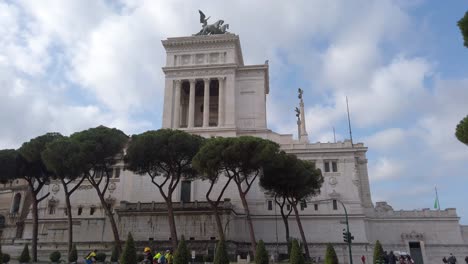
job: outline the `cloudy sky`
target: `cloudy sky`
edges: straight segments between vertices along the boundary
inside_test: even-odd
[[[168,37],[188,36],[200,29],[198,8],[214,19],[224,19],[233,33],[239,34],[246,64],[260,64],[268,59],[270,64],[269,126],[280,133],[296,132],[294,108],[297,103],[296,89],[304,88],[308,131],[311,141],[333,142],[333,126],[338,141],[348,137],[345,96],[349,97],[354,141],[363,142],[368,146],[369,172],[374,203],[385,199],[396,209],[431,208],[435,202],[434,185],[438,186],[441,208],[456,207],[463,223],[468,224],[468,213],[466,193],[468,186],[468,148],[454,138],[454,127],[468,112],[468,49],[464,48],[456,23],[468,8],[467,2],[462,0],[441,1],[435,0],[376,0],[292,1],[124,1],[71,0],[65,1],[0,1],[0,148],[18,148],[21,143],[46,132],[55,131],[67,134],[101,124],[119,128],[130,134],[161,127],[163,77],[161,69],[166,56],[160,41]]]

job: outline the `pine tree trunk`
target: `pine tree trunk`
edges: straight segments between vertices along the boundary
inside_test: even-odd
[[[173,209],[172,202],[172,192],[170,195],[169,193],[166,201],[168,213],[168,219],[170,228],[171,238],[171,242],[173,250],[176,250],[178,245],[178,240],[175,222]]]
[[[254,230],[247,201],[246,202],[246,198],[242,191],[240,184],[236,183],[238,187],[240,195],[241,200],[245,211],[248,224],[250,237],[251,241],[251,248],[253,253],[253,257],[255,257],[256,249],[256,242]]]
[[[122,252],[120,239],[118,229],[112,212],[110,208],[108,207],[104,197],[99,188],[99,186],[94,186],[100,199],[102,205],[105,211],[105,212],[109,219],[113,233],[115,246],[118,252],[118,256]]]
[[[290,244],[289,246],[290,235],[288,219],[284,213],[282,213],[282,217],[285,227],[285,236],[288,248],[288,254],[291,252],[289,252],[290,250]]]
[[[310,259],[310,256],[308,246],[301,222],[299,215],[299,213],[297,208],[297,204],[293,204],[293,209],[295,213],[296,219],[301,236],[304,247],[305,252],[307,260],[308,259]]]
[[[217,205],[215,205],[214,203],[212,204],[215,218],[217,226],[219,237],[220,240],[225,240],[224,234],[224,230],[222,224],[221,218],[219,214],[219,209],[218,211]]]
[[[73,238],[73,228],[71,204],[70,199],[70,195],[69,195],[67,190],[65,190],[66,194],[65,195],[66,204],[67,208],[66,207],[67,212],[68,228],[68,254],[69,256],[72,250]]]
[[[38,231],[38,206],[39,202],[33,193],[32,215],[33,224],[32,239],[32,246],[31,244],[32,256],[33,262],[37,262],[37,251]]]

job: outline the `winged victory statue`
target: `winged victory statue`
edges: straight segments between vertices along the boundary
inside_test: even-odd
[[[206,35],[223,34],[227,33],[227,29],[229,29],[229,24],[224,24],[224,20],[219,20],[212,24],[208,24],[208,21],[210,17],[207,18],[205,14],[200,10],[199,9],[200,18],[200,22],[202,25],[202,29],[196,34],[194,35]]]

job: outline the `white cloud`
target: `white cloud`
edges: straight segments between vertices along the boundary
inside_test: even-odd
[[[383,157],[376,160],[377,161],[372,161],[369,165],[369,177],[371,181],[390,180],[399,178],[405,169],[406,166],[404,162],[400,160],[395,160]]]
[[[373,150],[388,151],[397,149],[402,148],[403,144],[408,140],[409,133],[404,130],[400,128],[390,128],[378,132],[370,136],[363,139],[362,142],[365,142],[368,147]]]

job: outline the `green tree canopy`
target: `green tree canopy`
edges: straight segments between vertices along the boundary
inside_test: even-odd
[[[270,161],[279,151],[279,145],[269,140],[262,139],[257,137],[247,136],[243,136],[235,138],[228,138],[226,147],[219,154],[221,158],[220,162],[221,162],[224,170],[228,177],[232,177],[237,187],[242,203],[244,209],[246,213],[247,224],[248,224],[251,243],[251,249],[253,253],[256,252],[256,242],[254,230],[249,208],[246,198],[247,194],[255,182],[257,178],[262,172],[264,165]]]
[[[292,242],[291,251],[289,262],[291,264],[304,264],[305,262],[303,254],[302,254],[300,246],[297,240],[294,239]]]
[[[124,250],[120,258],[120,264],[133,264],[137,263],[137,256],[136,249],[133,237],[131,234],[132,233],[128,233],[127,239],[125,245]]]
[[[226,247],[225,242],[224,240],[220,240],[217,245],[216,248],[215,256],[213,262],[215,264],[228,264],[230,263]]]
[[[462,119],[458,125],[457,125],[455,134],[458,140],[463,143],[467,145],[468,145],[468,114],[466,117]],[[468,22],[468,17],[467,20]]]
[[[224,138],[221,137],[217,138],[212,138],[207,141],[195,156],[193,159],[193,166],[199,173],[198,177],[203,180],[207,180],[210,182],[210,186],[208,190],[205,194],[207,200],[213,208],[214,213],[220,240],[224,240],[224,231],[220,216],[218,211],[218,207],[223,197],[225,191],[233,179],[233,175],[225,173],[225,164],[223,155],[223,151],[234,142],[231,138]],[[226,178],[220,191],[218,192],[216,197],[212,198],[211,195],[215,185],[218,183],[223,176]]]
[[[76,140],[72,140],[67,137],[62,137],[46,145],[45,149],[41,155],[47,169],[53,173],[53,177],[61,181],[65,194],[66,205],[68,225],[68,254],[71,255],[73,240],[73,231],[72,214],[70,197],[78,188],[85,179],[84,172],[89,170],[88,165],[85,161],[85,158],[80,148],[80,144]],[[71,189],[69,185],[73,186]]]
[[[22,252],[18,259],[19,262],[22,263],[29,263],[31,259],[30,254],[29,256],[29,251],[28,244],[25,244]]]
[[[182,236],[179,243],[174,255],[173,262],[175,264],[186,264],[191,262],[191,255],[187,247],[186,242],[184,236]]]
[[[320,189],[323,182],[323,177],[320,170],[315,168],[314,164],[310,162],[301,160],[295,156],[284,152],[280,152],[273,157],[271,159],[263,168],[263,174],[260,179],[260,183],[261,187],[273,193],[277,197],[284,197],[292,207],[295,213],[296,219],[304,246],[306,257],[310,257],[307,243],[298,212],[297,205],[301,202],[307,201],[307,199],[320,193]]]
[[[458,27],[459,27],[463,37],[464,41],[464,46],[468,48],[468,11],[467,11],[464,16],[458,22]]]
[[[41,154],[43,160],[46,166],[46,168],[54,174],[54,177],[72,180],[82,176],[84,172],[88,170],[86,166],[85,158],[80,150],[80,144],[76,141],[74,141],[67,137],[63,137],[46,145],[45,150]]]
[[[113,234],[115,246],[120,253],[121,251],[121,245],[117,225],[115,221],[113,212],[106,202],[105,197],[110,182],[112,166],[116,164],[123,152],[123,150],[128,141],[128,137],[120,130],[103,126],[89,129],[75,133],[70,136],[71,140],[78,143],[84,164],[84,172],[86,177],[96,191],[102,206],[109,220]],[[69,143],[72,145],[75,143]]]
[[[327,245],[325,257],[325,264],[338,264],[338,259],[334,248],[332,244],[328,243]]]
[[[187,179],[196,177],[196,172],[192,165],[192,159],[198,152],[204,141],[203,137],[189,134],[179,130],[161,129],[156,131],[148,131],[141,134],[132,136],[125,158],[126,168],[140,175],[148,175],[151,179],[152,183],[158,188],[161,195],[166,202],[168,213],[168,218],[171,235],[171,240],[173,248],[177,248],[177,234],[172,205],[172,196],[182,178]]]
[[[47,144],[48,144],[63,137],[60,133],[48,133],[32,139],[28,142],[23,143],[19,150],[19,172],[18,176],[26,180],[28,184],[30,193],[33,201],[32,208],[33,227],[32,242],[32,260],[36,262],[37,260],[37,250],[38,228],[38,204],[43,200],[47,198],[50,194],[47,190],[45,194],[40,194],[43,187],[54,173],[48,170],[42,158],[42,153],[46,148]],[[39,195],[43,195],[40,198]]]
[[[0,150],[0,183],[6,183],[17,178],[19,178],[20,160],[19,154],[16,150],[12,149],[2,149],[4,150]]]
[[[383,256],[383,249],[381,244],[379,240],[377,240],[375,244],[373,258],[373,264],[382,264],[384,263]]]
[[[263,240],[259,240],[258,244],[257,242],[257,247],[255,257],[255,263],[258,264],[268,264],[269,262],[268,253],[265,247]]]

